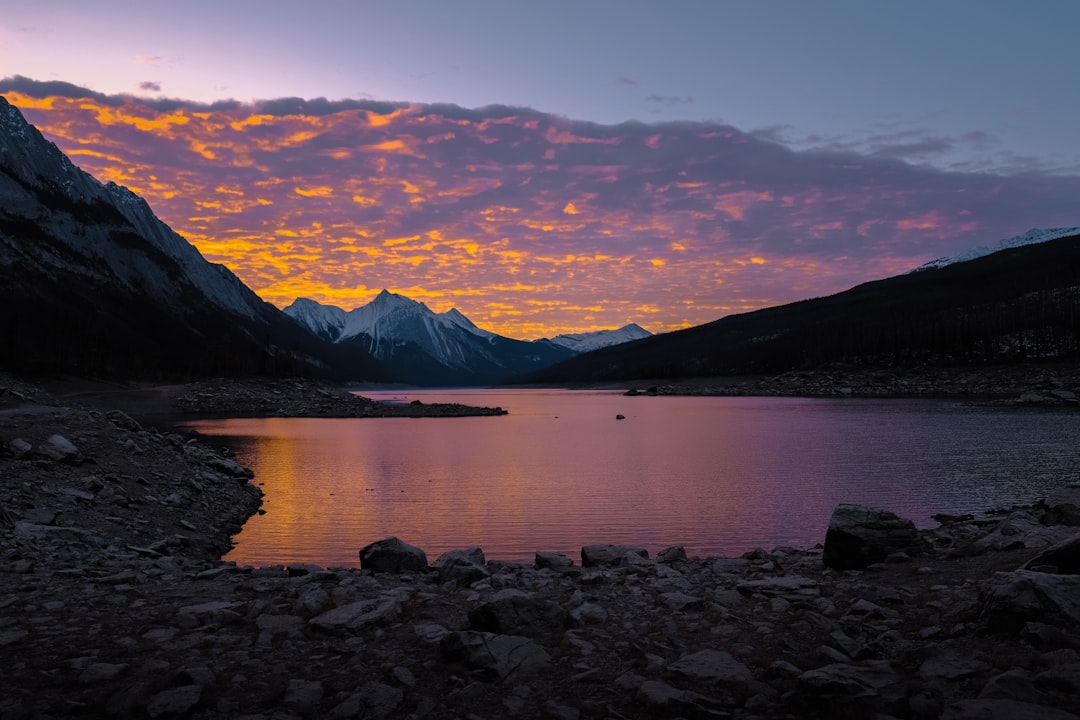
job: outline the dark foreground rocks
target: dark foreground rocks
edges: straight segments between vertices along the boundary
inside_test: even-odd
[[[1043,503],[979,517],[943,518],[941,527],[901,537],[902,547],[857,571],[827,567],[824,548],[756,550],[738,558],[693,558],[676,546],[652,555],[642,547],[588,545],[580,558],[540,552],[534,566],[487,560],[479,547],[447,553],[428,565],[405,540],[381,545],[369,568],[235,567],[217,561],[230,536],[259,499],[243,468],[194,439],[145,427],[124,413],[21,406],[0,413],[0,718],[558,718],[1061,718],[1080,718],[1080,575],[1076,575],[1079,526],[1072,525],[1080,487],[1065,487]]]

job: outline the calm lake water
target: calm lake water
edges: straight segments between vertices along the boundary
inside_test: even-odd
[[[618,392],[547,390],[365,391],[373,399],[499,405],[511,412],[505,417],[398,419],[226,419],[186,423],[201,433],[226,439],[239,462],[252,468],[263,491],[266,514],[249,519],[227,559],[254,566],[303,562],[327,566],[357,566],[359,547],[392,534],[427,551],[430,561],[446,550],[480,546],[489,559],[530,562],[536,550],[564,552],[577,560],[582,545],[599,542],[635,544],[655,553],[671,544],[684,544],[689,555],[736,555],[755,548],[822,543],[832,508],[844,501],[889,508],[926,528],[938,512],[975,512],[1035,501],[1061,482],[1075,480],[1080,462],[1080,414],[1070,410],[991,408],[944,401],[765,398],[627,397]]]

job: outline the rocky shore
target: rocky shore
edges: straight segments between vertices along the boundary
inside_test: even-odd
[[[534,565],[486,562],[480,549],[463,549],[429,561],[420,550],[392,540],[358,550],[357,568],[235,567],[218,559],[261,500],[249,472],[196,438],[156,429],[120,410],[61,404],[33,387],[5,378],[0,409],[0,718],[556,718],[1039,718],[1080,718],[1080,486],[1069,482],[1044,501],[974,517],[940,517],[941,527],[923,531],[886,512],[850,506],[837,508],[822,547],[758,549],[739,558],[689,558],[676,546],[651,555],[644,549],[593,545],[574,558],[538,551]]]
[[[269,378],[232,378],[194,382],[181,385],[113,386],[76,381],[50,383],[48,396],[67,403],[90,407],[121,407],[134,415],[167,419],[185,417],[309,417],[348,418],[497,416],[508,414],[503,408],[477,407],[454,403],[424,403],[418,400],[407,404],[383,403],[355,394],[338,385],[302,378],[277,379]],[[29,389],[31,395],[42,396],[42,389]]]
[[[628,395],[775,396],[893,398],[946,398],[1026,405],[1080,405],[1080,364],[1017,364],[986,367],[944,367],[927,365],[900,369],[841,367],[823,370],[794,371],[768,376],[708,378],[640,383],[630,388]]]

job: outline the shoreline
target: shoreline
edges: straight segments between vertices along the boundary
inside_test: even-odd
[[[908,534],[905,548],[861,570],[825,566],[823,547],[758,549],[735,558],[688,558],[675,547],[646,558],[635,548],[617,548],[593,562],[542,552],[533,565],[483,560],[482,551],[464,549],[401,572],[306,566],[240,567],[219,561],[234,534],[261,502],[250,474],[201,439],[163,430],[110,406],[64,405],[42,390],[2,378],[8,400],[0,411],[0,611],[0,716],[7,718],[100,717],[285,718],[396,717],[645,718],[673,716],[753,718],[810,717],[995,718],[1035,716],[1048,720],[1080,716],[1080,561],[1080,486],[1066,484],[1052,498],[995,515],[938,518],[942,525]],[[1074,547],[1038,560],[1047,548],[1072,538]]]

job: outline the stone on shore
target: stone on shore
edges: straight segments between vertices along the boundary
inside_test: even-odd
[[[80,452],[77,447],[70,442],[67,438],[59,434],[53,434],[43,443],[39,446],[39,451],[43,456],[59,462],[76,463],[80,456]]]
[[[432,566],[436,571],[441,582],[455,581],[462,585],[467,586],[490,576],[482,549],[474,547],[464,550],[451,550],[439,556]]]
[[[565,570],[574,567],[573,560],[564,554],[560,553],[537,551],[535,554],[534,566],[538,569]]]
[[[408,544],[395,537],[391,537],[367,545],[359,551],[361,569],[396,574],[411,572],[425,572],[429,570],[426,554],[419,548]]]
[[[462,662],[475,669],[488,672],[500,679],[504,679],[512,675],[527,675],[547,668],[552,660],[550,654],[539,645],[525,637],[473,631],[455,631],[447,634],[440,643],[443,654],[450,660]]]
[[[570,623],[569,613],[559,604],[550,599],[513,589],[506,589],[497,593],[492,600],[468,612],[470,625],[473,630],[490,632],[498,634],[517,635],[534,638],[552,635],[562,632]]]
[[[581,553],[582,567],[608,566],[616,567],[634,563],[637,561],[627,556],[633,555],[638,558],[647,560],[649,556],[646,549],[628,545],[592,544],[582,548]]]
[[[834,511],[830,519],[825,541],[823,559],[826,566],[841,570],[861,570],[872,564],[882,562],[896,553],[911,555],[921,552],[920,536],[913,522],[899,517],[894,512],[853,504],[841,504]]]
[[[1038,570],[1044,572],[1075,575],[1080,574],[1080,533],[1046,549],[1030,560],[1024,565],[1024,569]]]
[[[1008,573],[996,573],[988,590],[984,595],[982,615],[984,624],[991,630],[1017,631],[1028,622],[1048,623],[1072,632],[1080,632],[1080,575],[1063,575],[1023,570]]]

